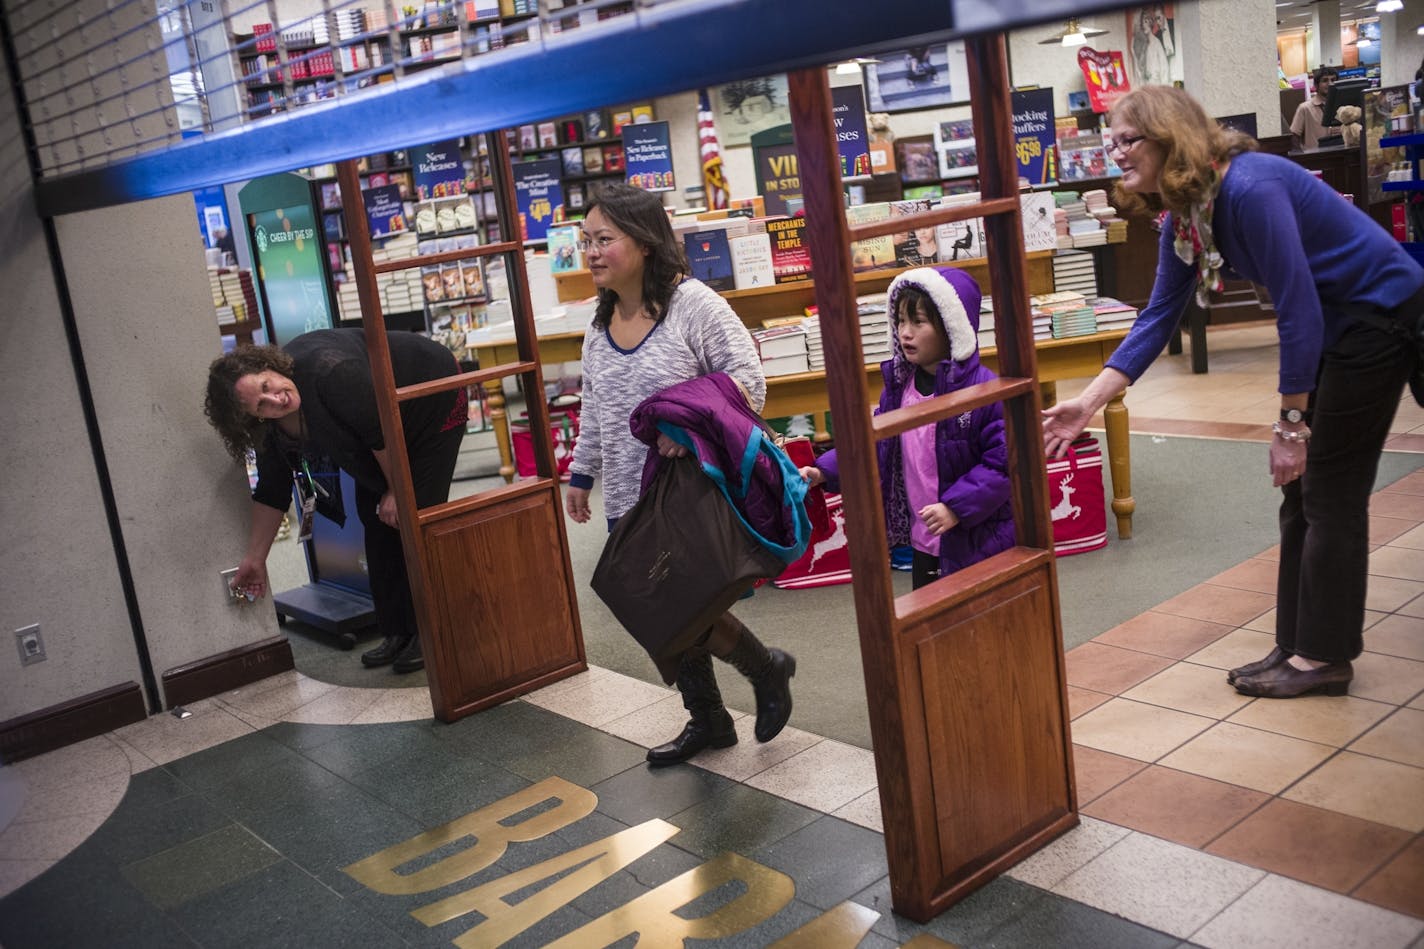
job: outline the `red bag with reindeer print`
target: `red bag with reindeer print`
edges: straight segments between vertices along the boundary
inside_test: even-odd
[[[1107,545],[1106,509],[1102,470],[1102,452],[1095,437],[1082,436],[1070,446],[1063,458],[1048,461],[1047,472],[1055,554],[1063,556],[1099,549]]]
[[[806,499],[806,507],[811,523],[810,541],[804,555],[789,565],[772,583],[781,589],[797,589],[842,584],[851,582],[850,561],[840,494],[827,493],[822,485],[809,490]],[[787,439],[782,447],[798,468],[814,465],[814,453],[809,440],[805,438]]]

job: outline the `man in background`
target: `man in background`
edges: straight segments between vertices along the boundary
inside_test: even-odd
[[[1316,67],[1312,75],[1313,93],[1298,106],[1290,127],[1294,150],[1313,149],[1318,147],[1319,140],[1327,134],[1323,121],[1324,106],[1329,89],[1336,77],[1336,70],[1326,66]]]

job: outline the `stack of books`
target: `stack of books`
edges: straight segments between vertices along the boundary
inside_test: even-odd
[[[1093,302],[1097,327],[1100,331],[1104,331],[1129,328],[1135,321],[1138,311],[1116,299],[1105,297],[1098,297]]]
[[[810,371],[824,371],[825,365],[824,351],[818,316],[812,315],[805,318],[802,325],[806,333],[806,342],[808,354],[808,367]]]
[[[1093,334],[1098,328],[1094,310],[1092,306],[1084,304],[1077,306],[1061,306],[1050,309],[1052,336],[1056,338],[1065,338]]]
[[[978,347],[981,351],[987,347],[996,347],[995,332],[995,323],[992,296],[984,295],[981,299],[981,304],[977,342]]]
[[[1035,341],[1052,338],[1052,323],[1050,315],[1037,309],[1031,309],[1032,325],[1032,336]]]
[[[1050,333],[1053,338],[1063,338],[1090,334],[1097,331],[1094,309],[1086,295],[1080,292],[1064,290],[1049,294],[1037,295],[1030,298],[1035,328],[1035,338],[1039,338],[1038,330],[1042,318],[1046,317]]]
[[[1083,251],[1067,250],[1058,250],[1053,259],[1054,288],[1058,291],[1076,291],[1089,298],[1097,296],[1097,291],[1094,264],[1091,254]]]
[[[208,267],[211,294],[219,325],[228,325],[237,321],[233,306],[226,304],[218,267]]]
[[[209,268],[209,274],[214,303],[220,324],[229,324],[255,318],[257,314],[256,294],[251,271],[242,269]]]
[[[347,271],[345,279],[337,283],[337,303],[340,320],[354,320],[362,318],[362,314],[358,291],[353,272]]]
[[[338,39],[343,42],[353,40],[362,34],[365,29],[365,13],[361,8],[348,7],[331,12],[335,22]]]
[[[810,368],[806,333],[799,319],[793,323],[786,323],[753,331],[752,335],[761,358],[764,375],[770,377],[808,372]]]
[[[1091,206],[1087,199],[1090,192],[1080,195],[1074,192],[1056,192],[1055,199],[1058,210],[1063,212],[1067,230],[1059,229],[1059,247],[1063,249],[1101,244],[1106,243],[1106,235],[1102,230],[1097,218],[1091,213]],[[1101,196],[1104,206],[1107,198],[1104,192],[1099,191],[1095,194]]]
[[[887,294],[880,293],[858,297],[857,304],[864,361],[868,364],[879,363],[889,358],[891,354],[888,325]]]

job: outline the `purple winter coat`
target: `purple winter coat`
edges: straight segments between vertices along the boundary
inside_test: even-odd
[[[940,576],[945,576],[1015,545],[1002,405],[994,403],[936,423],[935,451],[939,480],[939,498],[959,519],[959,523],[940,537]],[[981,293],[972,278],[954,267],[910,269],[895,278],[887,300],[892,357],[881,364],[884,386],[876,414],[900,408],[906,383],[911,385],[916,367],[905,358],[895,328],[894,315],[899,292],[907,285],[925,290],[938,305],[938,316],[951,342],[951,356],[937,365],[933,393],[938,396],[997,378],[995,373],[980,364],[977,341]],[[909,544],[912,517],[905,489],[900,438],[879,440],[877,452],[889,546]],[[838,466],[834,449],[816,460],[832,491],[841,490]]]
[[[749,525],[771,543],[787,547],[797,546],[796,520],[806,521],[804,503],[788,505],[782,470],[764,453],[757,452],[743,481],[749,448],[757,448],[752,442],[752,432],[765,430],[765,422],[750,407],[738,383],[725,373],[717,372],[673,385],[643,400],[629,418],[632,436],[651,446],[642,472],[641,491],[646,492],[663,460],[656,450],[659,422],[666,422],[685,430],[692,440],[694,453],[704,468],[713,467],[723,474],[729,496]],[[790,494],[804,499],[804,483],[795,478]],[[799,543],[803,550],[807,532],[804,523]],[[798,549],[789,559],[794,560],[802,552]]]

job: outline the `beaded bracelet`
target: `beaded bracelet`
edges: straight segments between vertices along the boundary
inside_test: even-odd
[[[1279,421],[1272,424],[1272,430],[1274,435],[1280,437],[1283,441],[1290,442],[1308,442],[1311,437],[1311,432],[1309,428],[1304,427],[1299,430],[1292,430],[1284,429]]]

